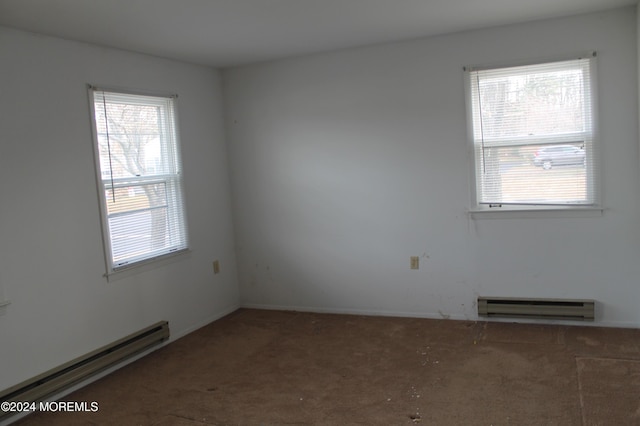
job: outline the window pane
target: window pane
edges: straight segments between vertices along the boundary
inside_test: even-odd
[[[114,263],[118,263],[123,260],[142,256],[169,248],[171,241],[168,226],[168,213],[166,183],[144,185],[115,188],[115,201],[111,190],[107,190],[108,217]]]
[[[509,147],[495,147],[485,150],[483,161],[484,170],[480,175],[481,182],[482,202],[500,204],[584,204],[589,202],[587,187],[587,163],[584,151],[579,144],[559,146],[538,145]]]
[[[165,125],[161,118],[164,113],[162,105],[145,105],[127,104],[116,102],[102,103],[98,102],[96,108],[96,120],[97,134],[101,160],[100,164],[103,178],[117,178],[171,173],[170,150],[163,147],[162,138],[168,137]]]
[[[581,132],[585,130],[584,109],[584,85],[582,69],[573,69],[554,71],[544,71],[525,73],[518,73],[519,68],[505,70],[515,72],[514,75],[500,73],[484,77],[482,72],[478,74],[483,133],[485,138],[512,137],[569,133]]]

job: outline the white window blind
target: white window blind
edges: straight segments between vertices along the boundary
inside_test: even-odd
[[[502,208],[512,206],[594,206],[598,204],[597,176],[599,159],[595,148],[594,97],[592,93],[595,54],[573,60],[503,68],[481,69],[467,68],[466,74],[472,122],[472,135],[474,158],[476,204],[481,208]]]
[[[96,157],[103,219],[104,237],[107,255],[108,273],[156,258],[186,250],[188,246],[186,221],[182,187],[182,174],[175,113],[174,98],[121,93],[90,87],[93,104]]]

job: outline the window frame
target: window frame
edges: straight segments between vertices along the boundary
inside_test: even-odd
[[[177,95],[169,93],[118,88],[87,84],[89,105],[97,189],[101,222],[102,236],[106,271],[104,275],[109,281],[114,277],[124,275],[137,270],[148,270],[151,264],[164,264],[169,259],[190,252],[184,184],[184,176],[181,158],[181,148],[179,132],[177,106]],[[161,173],[144,176],[132,176],[121,178],[112,178],[110,174],[104,174],[98,132],[95,99],[95,93],[122,95],[133,98],[140,96],[142,105],[157,106],[170,109],[162,114],[169,124],[165,125],[169,132],[160,138],[162,146],[170,151],[172,173]],[[171,196],[167,195],[167,219],[173,223],[179,221],[180,230],[179,235],[183,243],[173,249],[163,249],[150,252],[143,256],[129,257],[128,261],[118,261],[114,259],[106,191],[113,188],[126,187],[138,187],[158,183],[173,187]],[[147,99],[155,98],[156,102],[142,102],[143,97]],[[142,210],[151,210],[152,206]]]
[[[532,60],[517,61],[485,65],[463,66],[467,128],[467,140],[470,169],[470,207],[467,212],[473,218],[546,217],[584,217],[601,216],[604,211],[601,186],[602,164],[601,146],[598,127],[597,55],[594,50],[580,55],[566,56]],[[588,156],[588,173],[586,187],[591,202],[583,204],[521,203],[503,203],[496,206],[480,200],[481,183],[477,179],[479,162],[476,156],[478,150],[475,133],[472,73],[476,71],[497,70],[518,67],[535,66],[575,60],[588,58],[589,79],[585,84],[589,89],[591,101],[591,139]],[[541,145],[570,145],[580,141],[585,132],[578,132],[573,135],[568,134],[562,135],[525,137],[517,141],[513,138],[494,139],[495,146],[499,147],[502,143],[506,146],[534,146],[536,141]]]

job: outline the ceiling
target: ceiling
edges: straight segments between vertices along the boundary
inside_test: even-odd
[[[226,67],[339,49],[429,36],[522,22],[598,11],[636,4],[638,0],[101,0],[0,0],[0,24],[29,31],[216,67]]]

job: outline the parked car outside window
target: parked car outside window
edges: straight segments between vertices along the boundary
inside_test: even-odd
[[[547,170],[559,165],[585,165],[585,150],[579,147],[571,145],[558,145],[541,148],[535,152],[533,160],[534,165],[542,167]]]

